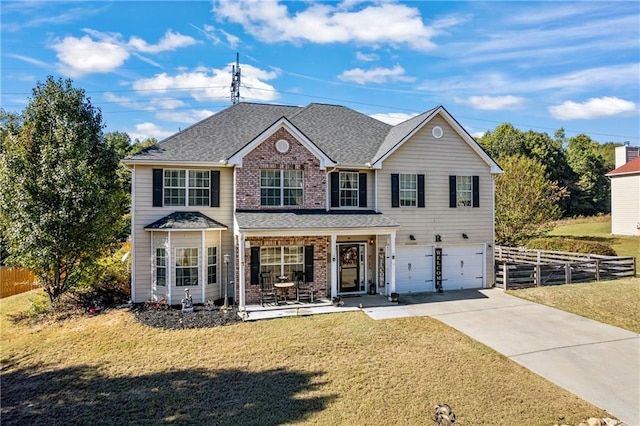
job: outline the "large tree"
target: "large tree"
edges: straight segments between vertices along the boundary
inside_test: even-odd
[[[19,115],[3,114],[0,136],[0,219],[9,254],[7,261],[31,269],[53,303],[79,283],[84,271],[115,242],[115,235],[121,227],[123,209],[122,196],[117,177],[118,157],[113,146],[104,142],[101,111],[94,107],[81,89],[73,88],[71,80],[49,78],[44,83],[38,82],[24,111]]]
[[[589,136],[582,134],[569,138],[567,152],[568,162],[577,178],[574,183],[569,212],[569,216],[589,216],[597,214],[610,212],[610,182],[605,175],[608,171],[605,160],[600,154],[599,144],[591,140]]]
[[[545,168],[538,160],[519,155],[501,157],[500,164],[505,172],[496,179],[496,214],[495,222],[496,244],[517,246],[524,243],[529,239],[544,235],[548,230],[547,225],[550,221],[560,218],[561,214],[558,201],[563,194],[562,190],[545,176]]]

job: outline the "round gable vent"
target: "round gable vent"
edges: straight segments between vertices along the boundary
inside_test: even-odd
[[[432,129],[432,134],[434,138],[438,139],[442,137],[443,135],[443,129],[439,126],[434,126]]]
[[[276,142],[276,148],[280,153],[284,153],[288,152],[290,147],[289,142],[283,139],[281,139]]]

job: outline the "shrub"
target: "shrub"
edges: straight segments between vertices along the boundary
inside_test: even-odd
[[[548,237],[544,238],[539,238],[531,240],[525,246],[530,249],[557,251],[573,252],[578,253],[593,254],[609,256],[616,256],[617,254],[613,248],[608,244],[600,242],[586,240],[563,238],[557,238]]]

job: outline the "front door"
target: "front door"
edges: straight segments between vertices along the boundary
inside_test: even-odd
[[[347,244],[339,244],[338,249],[340,262],[339,263],[339,293],[355,293],[365,291],[365,251],[365,244],[353,243]]]

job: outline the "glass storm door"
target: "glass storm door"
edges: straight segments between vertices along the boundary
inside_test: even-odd
[[[364,270],[365,270],[364,263],[364,244],[348,244],[342,244],[338,245],[339,261],[339,293],[351,293],[360,292],[365,290],[364,285],[365,281]]]

